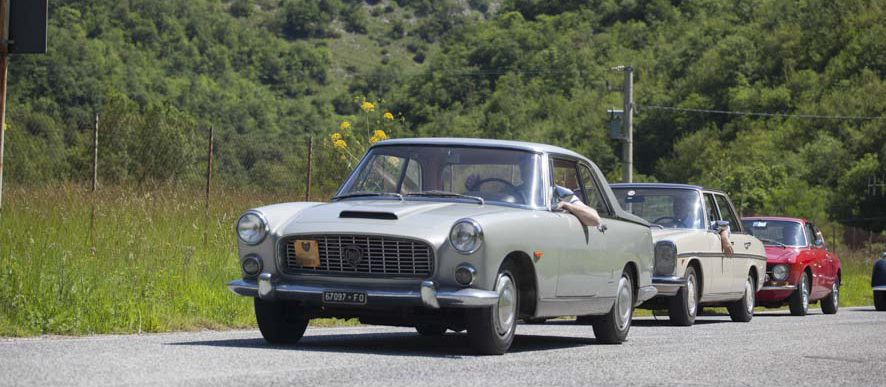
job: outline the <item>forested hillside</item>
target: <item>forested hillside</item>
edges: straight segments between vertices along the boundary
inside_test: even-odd
[[[209,126],[216,128],[216,177],[226,182],[302,192],[305,138],[314,135],[319,145],[340,131],[369,142],[370,129],[382,128],[391,136],[466,136],[538,141],[572,148],[596,161],[614,182],[620,175],[618,159],[620,143],[607,138],[609,108],[620,108],[620,93],[606,92],[606,84],[618,86],[622,75],[609,68],[626,64],[635,68],[635,166],[640,180],[698,183],[728,191],[745,213],[772,213],[822,219],[873,218],[852,223],[881,232],[886,226],[886,188],[875,192],[869,186],[872,178],[886,179],[886,119],[847,119],[717,114],[659,109],[663,107],[800,115],[886,117],[886,1],[767,0],[503,0],[233,0],[51,0],[50,5],[49,54],[13,57],[10,64],[6,172],[8,185],[51,184],[62,180],[86,181],[90,173],[93,110],[99,112],[101,135],[99,174],[104,184],[199,180],[205,165],[205,144]],[[321,157],[315,166],[321,190],[332,189],[345,169],[335,158]],[[360,105],[370,101],[373,115]],[[380,118],[389,111],[395,119]]]

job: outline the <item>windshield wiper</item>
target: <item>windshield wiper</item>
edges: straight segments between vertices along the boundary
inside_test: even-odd
[[[763,242],[777,245],[783,248],[784,248],[788,247],[784,244],[774,240],[763,238],[757,238],[759,239]]]
[[[485,204],[485,200],[482,197],[460,194],[448,191],[434,190],[428,191],[423,191],[415,193],[410,193],[406,196],[415,196],[438,197],[452,197],[469,199],[478,201],[480,205]]]
[[[664,229],[666,228],[662,225],[655,223],[650,223],[650,227],[654,227],[652,226],[659,227],[660,229]]]
[[[348,198],[357,197],[382,196],[392,196],[397,197],[400,201],[404,200],[402,195],[398,193],[384,192],[352,192],[354,193],[345,194],[337,196],[332,197],[333,200]]]

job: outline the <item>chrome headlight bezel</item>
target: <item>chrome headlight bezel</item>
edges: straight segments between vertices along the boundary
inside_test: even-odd
[[[457,251],[462,254],[467,255],[477,252],[482,246],[484,237],[483,230],[479,223],[474,220],[466,217],[455,222],[450,230],[449,237],[450,245]],[[460,232],[470,230],[470,240],[468,241],[462,242],[460,238]]]
[[[790,272],[789,266],[784,264],[778,264],[771,267],[771,279],[775,281],[784,281],[788,279]],[[783,273],[781,272],[783,269]]]
[[[264,241],[269,232],[269,224],[266,217],[261,212],[253,210],[250,210],[241,215],[235,226],[235,231],[239,240],[248,245],[254,246]],[[251,239],[246,239],[241,231],[241,225],[245,219],[250,217],[255,217],[258,221],[258,226],[255,234],[259,236]]]

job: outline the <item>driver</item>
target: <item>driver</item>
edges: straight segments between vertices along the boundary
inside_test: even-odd
[[[680,225],[684,228],[692,228],[694,222],[694,218],[693,214],[696,202],[692,198],[684,197],[675,197],[672,205],[675,223]]]

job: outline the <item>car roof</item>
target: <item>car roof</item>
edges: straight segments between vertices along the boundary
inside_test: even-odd
[[[743,220],[756,220],[779,221],[789,221],[805,223],[808,221],[804,218],[782,217],[776,216],[748,216],[740,218]]]
[[[586,160],[588,159],[573,151],[561,147],[545,144],[517,141],[490,139],[462,138],[428,137],[426,138],[405,138],[393,139],[381,141],[373,145],[373,147],[392,145],[437,145],[460,146],[490,147],[522,150],[541,153],[553,153]]]
[[[707,191],[722,192],[722,191],[712,189],[708,189],[701,186],[688,184],[668,183],[614,183],[609,185],[612,188],[657,188],[680,189],[703,190]]]

